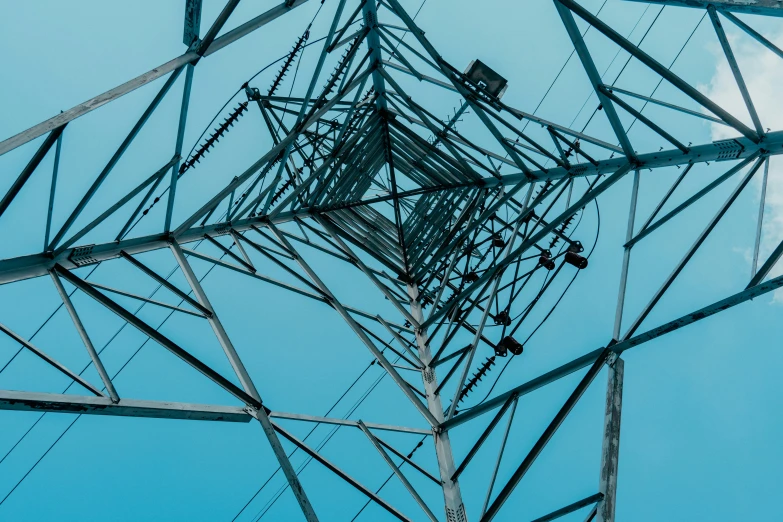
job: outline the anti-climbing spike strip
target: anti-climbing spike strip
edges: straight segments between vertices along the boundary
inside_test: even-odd
[[[559,451],[553,438],[591,382],[606,368],[608,375],[597,492],[582,499],[566,498],[539,521],[551,520],[594,504],[588,519],[616,521],[624,359],[624,351],[782,287],[783,277],[770,278],[783,255],[783,242],[762,249],[766,191],[757,212],[752,273],[746,287],[707,306],[658,326],[648,325],[648,317],[727,214],[764,163],[764,192],[771,157],[783,154],[783,129],[764,129],[768,119],[753,100],[726,27],[734,25],[783,60],[783,51],[735,14],[782,17],[783,7],[773,0],[648,0],[648,4],[701,9],[726,60],[752,125],[748,125],[575,0],[552,0],[560,38],[570,45],[595,98],[592,124],[578,130],[513,107],[506,94],[522,90],[479,59],[459,68],[446,60],[397,0],[322,0],[312,11],[329,21],[306,20],[290,38],[291,50],[238,88],[238,96],[206,107],[223,107],[204,132],[193,123],[200,62],[283,15],[292,17],[306,0],[287,0],[229,30],[239,0],[228,0],[214,22],[200,35],[201,0],[187,0],[184,53],[157,68],[0,143],[0,155],[40,137],[0,199],[0,218],[7,218],[27,204],[32,179],[50,153],[56,158],[48,188],[43,249],[0,261],[0,285],[41,277],[50,278],[106,393],[47,354],[43,341],[25,338],[0,322],[0,330],[18,344],[95,396],[0,390],[0,409],[233,422],[258,421],[306,520],[319,520],[279,437],[288,441],[397,519],[410,520],[380,491],[366,487],[313,447],[276,423],[280,419],[361,429],[366,447],[398,479],[429,520],[488,521],[507,513],[516,488],[543,451]],[[301,295],[333,309],[370,353],[372,369],[390,378],[419,422],[416,427],[270,410],[261,400],[255,366],[246,367],[242,356],[252,349],[263,356],[268,346],[235,346],[229,336],[231,310],[217,312],[206,292],[224,271],[291,292],[290,310]],[[523,366],[528,353],[540,350],[533,336],[545,321],[566,321],[555,312],[576,277],[601,259],[590,259],[589,205],[633,178],[613,327],[605,345],[523,382],[514,382],[504,365]],[[79,305],[82,293],[161,346],[233,397],[234,405],[221,406],[121,398],[88,332],[90,308]],[[735,184],[726,200],[707,210],[705,227],[632,322],[622,330],[627,295],[635,289],[629,280],[631,250],[700,206],[710,205],[707,196],[722,184]],[[69,148],[85,127],[79,117],[159,78],[148,105],[94,177],[72,184]],[[512,458],[506,447],[520,398],[576,372],[580,382],[506,482],[498,470]],[[109,295],[203,319],[210,326],[233,375],[223,375],[190,350]],[[610,85],[597,68],[599,61],[581,22],[648,68],[678,96]],[[147,133],[176,82],[184,77],[176,130],[164,158],[154,158],[155,172],[138,173],[126,168],[139,135]],[[683,138],[684,129],[644,112],[649,103],[699,123],[706,120],[737,136],[695,145]],[[476,471],[475,458],[504,424],[485,499],[462,490],[460,478]],[[681,169],[642,227],[636,226],[636,207],[648,181],[662,176]],[[121,274],[116,282],[92,282],[85,268],[105,264],[157,286],[165,296],[124,288]],[[254,133],[240,172],[219,151],[203,163],[209,152],[242,133]],[[367,282],[369,309],[352,308],[340,299],[355,275]],[[398,450],[374,434],[378,429],[418,436],[420,443]],[[467,454],[456,461],[451,444],[466,423],[476,424]],[[706,170],[692,194],[678,199],[681,182],[692,169]],[[414,471],[443,492],[440,507],[412,481]],[[437,472],[411,460],[418,451],[434,451]],[[175,270],[165,276],[152,251],[174,256]],[[103,202],[106,188],[123,175],[126,188]],[[433,106],[432,92],[454,104],[446,116]],[[329,272],[335,265],[353,275],[336,281]],[[14,357],[0,371],[20,371]],[[653,137],[632,133],[631,120]],[[57,193],[70,186],[70,199]],[[211,269],[199,279],[201,264]]]

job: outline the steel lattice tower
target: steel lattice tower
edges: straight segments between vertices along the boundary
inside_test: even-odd
[[[93,382],[49,356],[47,351],[0,323],[2,332],[93,395],[0,390],[0,409],[210,421],[259,422],[307,521],[320,520],[282,445],[291,443],[400,520],[411,519],[280,424],[280,420],[340,425],[360,430],[421,508],[424,519],[464,522],[468,519],[459,480],[488,437],[514,415],[518,399],[577,371],[582,378],[506,483],[496,482],[503,449],[497,459],[479,520],[492,521],[600,371],[608,370],[603,442],[597,492],[538,520],[550,520],[591,505],[589,520],[614,521],[623,389],[623,352],[783,286],[783,278],[769,275],[783,253],[783,242],[759,260],[760,213],[755,245],[753,275],[743,290],[659,326],[643,328],[645,320],[754,177],[767,177],[769,157],[783,152],[783,130],[764,129],[722,26],[728,21],[779,56],[783,52],[733,13],[783,16],[783,8],[774,0],[738,1],[658,0],[647,3],[705,10],[742,94],[753,126],[744,123],[574,0],[553,0],[562,24],[601,105],[595,111],[610,133],[591,133],[547,120],[503,103],[507,80],[478,59],[464,69],[446,61],[397,0],[329,0],[332,21],[313,68],[299,72],[308,84],[305,96],[284,96],[280,88],[311,36],[306,31],[281,63],[269,89],[251,81],[242,86],[239,102],[222,112],[223,120],[188,153],[183,145],[194,67],[217,52],[308,2],[289,0],[218,36],[240,0],[229,0],[212,26],[199,37],[201,0],[188,0],[185,24],[187,53],[0,143],[0,155],[39,138],[40,146],[0,201],[0,216],[8,209],[49,151],[55,154],[55,181],[63,133],[82,116],[158,79],[166,79],[158,93],[61,225],[52,226],[53,181],[43,250],[0,261],[0,284],[49,277],[80,337],[100,382]],[[201,283],[192,260],[291,291],[293,299],[313,299],[333,309],[360,341],[426,424],[426,429],[278,411],[264,400]],[[461,403],[499,361],[522,356],[525,345],[517,331],[559,274],[587,269],[589,253],[571,231],[581,212],[620,180],[633,179],[620,275],[616,314],[605,344],[461,412]],[[222,406],[133,399],[116,388],[70,296],[82,293],[233,396],[240,405]],[[633,247],[732,177],[738,182],[639,313],[624,323],[626,285]],[[116,201],[105,202],[95,195],[179,78],[184,80],[176,146],[158,168]],[[173,218],[182,184],[243,118],[259,119],[274,143],[181,221]],[[607,84],[598,70],[578,23],[596,31],[701,110]],[[118,295],[208,322],[235,375],[224,375],[118,301]],[[375,288],[395,316],[349,306],[304,252],[312,249],[347,265]],[[735,138],[694,144],[642,112],[637,101],[722,125],[736,134]],[[138,271],[177,298],[176,304],[88,280],[76,270],[101,264],[121,265]],[[648,217],[636,216],[642,171],[656,172],[677,168],[677,177]],[[383,432],[409,433],[429,439],[421,451],[434,451],[439,470],[432,473],[380,437]],[[704,180],[701,189],[672,209],[665,206],[693,166],[715,162],[728,167]],[[408,86],[421,84],[461,99],[461,105],[447,121],[434,115]],[[482,426],[483,433],[460,460],[452,453],[451,431],[467,423]],[[168,251],[188,286],[178,285],[140,258],[152,251]],[[443,506],[428,505],[406,475],[419,473],[442,489]],[[628,119],[650,131],[664,146],[645,150],[629,138]],[[148,215],[160,217],[152,234],[133,235],[133,228]],[[122,214],[124,226],[108,231],[100,226]],[[271,265],[297,284],[264,274]],[[534,277],[545,277],[540,290],[525,285]],[[198,248],[203,243],[220,257]]]

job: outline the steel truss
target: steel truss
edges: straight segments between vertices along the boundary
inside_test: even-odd
[[[706,9],[754,125],[746,125],[573,0],[553,1],[614,135],[597,137],[510,107],[445,60],[397,0],[363,1],[332,0],[335,12],[304,97],[281,97],[274,91],[306,39],[302,38],[269,91],[245,84],[245,102],[195,156],[183,157],[183,141],[194,69],[199,62],[308,1],[287,1],[218,37],[239,0],[230,0],[203,38],[198,38],[201,0],[188,0],[185,54],[0,143],[0,155],[46,134],[43,142],[0,202],[2,216],[51,148],[57,150],[43,251],[0,261],[0,284],[50,277],[103,383],[93,385],[2,324],[0,330],[95,396],[0,390],[0,409],[233,422],[259,422],[307,521],[319,520],[280,441],[288,440],[401,521],[410,518],[285,429],[276,419],[349,426],[360,430],[418,504],[428,520],[467,521],[459,478],[488,437],[502,424],[506,432],[479,520],[492,521],[603,367],[608,369],[602,460],[597,492],[536,520],[551,520],[592,504],[589,520],[611,522],[615,517],[625,351],[783,286],[783,277],[767,278],[783,252],[783,242],[758,266],[762,211],[755,245],[753,274],[744,290],[657,327],[642,329],[643,322],[763,165],[765,180],[769,157],[783,153],[783,130],[765,131],[721,25],[726,19],[783,58],[783,52],[732,13],[780,16],[779,2],[648,1],[652,3]],[[336,311],[421,416],[428,429],[274,411],[265,404],[188,260],[194,258],[324,303]],[[574,217],[608,189],[629,176],[633,181],[614,329],[605,345],[461,412],[460,403],[478,381],[468,376],[480,351],[504,353],[513,335],[560,271],[580,269],[583,247],[567,230]],[[126,399],[114,386],[63,282],[92,298],[233,396],[241,407]],[[79,117],[159,78],[166,82],[63,224],[54,231],[51,214],[63,131]],[[624,303],[632,248],[731,177],[740,180],[641,312],[623,330]],[[174,222],[178,184],[244,111],[264,121],[274,145],[182,221]],[[76,231],[74,227],[97,202],[95,194],[184,70],[185,74],[176,146],[161,168]],[[497,472],[519,398],[586,368],[579,383],[509,479],[494,495]],[[575,20],[581,19],[701,107],[697,111],[604,83]],[[207,320],[230,363],[239,386],[116,301],[116,294]],[[320,268],[306,259],[302,246],[342,261],[364,275],[400,315],[396,320],[342,303],[318,274]],[[727,126],[738,134],[732,139],[687,146],[630,104],[633,98]],[[103,263],[124,263],[172,292],[181,300],[177,305],[87,280],[74,269]],[[381,439],[381,430],[423,435],[432,439],[440,470],[433,475]],[[642,227],[637,227],[637,199],[642,179],[668,167],[684,168]],[[407,92],[408,77],[463,98],[461,108],[447,122],[437,118]],[[666,203],[695,164],[728,161],[728,168],[679,206],[661,215]],[[497,410],[463,461],[454,460],[450,439],[454,429]],[[167,189],[165,216],[158,233],[132,237],[132,229],[158,189]],[[167,249],[190,288],[181,289],[139,259],[141,253]],[[406,463],[443,489],[443,508],[428,506],[401,468]],[[629,115],[668,144],[657,151],[637,150],[623,120]],[[118,234],[92,244],[80,243],[121,209],[136,208]],[[468,113],[490,142],[481,145],[455,125]],[[552,270],[548,284],[532,296],[524,289],[533,274]],[[262,262],[285,271],[297,284],[264,275]],[[490,320],[503,327],[500,338],[486,330]],[[339,52],[334,71],[324,79],[324,67]],[[197,249],[202,243],[220,251],[219,258]],[[410,382],[400,370],[421,374],[421,383]],[[378,327],[394,338],[387,344],[375,331]],[[458,335],[472,339],[466,346],[455,346]],[[513,306],[522,319],[507,319]]]

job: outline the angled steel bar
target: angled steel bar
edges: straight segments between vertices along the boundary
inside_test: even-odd
[[[722,300],[713,303],[696,311],[684,315],[674,320],[618,343],[611,348],[615,353],[620,354],[627,350],[703,319],[711,316],[759,296],[783,287],[783,275],[745,289]]]
[[[709,115],[682,107],[646,96],[641,95],[628,90],[622,89],[612,85],[603,85],[610,93],[619,93],[657,105],[671,109],[679,112],[711,121],[723,125],[727,125],[723,120]]]
[[[597,88],[608,98],[622,107],[627,112],[633,116],[671,144],[678,148],[684,153],[688,153],[689,149],[682,143],[639,111],[623,100],[615,95],[604,85],[601,85]]]
[[[250,263],[224,246],[215,239],[209,234],[205,234],[204,238],[208,240],[212,244],[216,246],[219,250],[233,259],[243,266],[251,272],[256,272],[255,267]],[[233,240],[233,236],[231,236]]]
[[[783,255],[783,241],[781,241],[765,262],[751,279],[746,288],[750,288],[759,284],[769,273]]]
[[[137,121],[131,130],[89,188],[85,193],[52,240],[48,249],[53,249],[63,238],[95,194],[129,147],[179,76],[184,68],[180,66],[169,77]]]
[[[250,409],[250,413],[258,420],[269,442],[292,491],[307,522],[318,522],[318,518],[299,480],[298,476],[291,463],[277,435],[278,427],[271,422],[266,412],[266,408]]]
[[[257,390],[220,320],[214,310],[205,292],[180,246],[176,241],[171,241],[169,247],[199,304],[210,313],[207,317],[215,335],[220,343],[227,358],[246,393],[252,396],[260,402],[261,400]]]
[[[48,204],[43,251],[46,251],[49,243],[54,202],[55,197],[57,180],[59,169],[60,157],[62,142],[62,131],[57,140],[55,152],[54,162],[51,180]]]
[[[613,331],[613,340],[619,340],[624,307],[631,250],[631,246],[623,246],[623,259],[620,277],[620,282]],[[639,188],[640,174],[637,169],[634,174],[632,190],[631,195],[628,221],[626,233],[626,245],[629,242],[633,235],[634,226]]]
[[[224,7],[198,46],[196,51],[199,56],[203,56],[206,51],[215,39],[225,23],[238,5],[240,0],[229,0]]]
[[[271,418],[302,421],[306,422],[358,427],[360,421],[356,421],[348,419],[341,419],[316,416],[301,414],[275,411],[271,411],[266,414]],[[423,435],[431,436],[433,431],[422,429],[404,426],[398,426],[368,422],[363,423],[369,428],[384,431]]]
[[[22,345],[45,362],[56,369],[94,394],[98,397],[102,397],[109,399],[99,390],[77,374],[73,372],[28,341],[17,334],[1,323],[0,324],[0,331],[1,331]]]
[[[600,102],[612,128],[623,150],[625,156],[631,161],[635,160],[636,155],[623,126],[616,112],[612,101],[601,88],[603,81],[587,48],[570,10],[558,0],[554,0],[557,9],[562,21],[585,71]]]
[[[694,165],[694,163],[689,163],[686,167],[673,183],[645,222],[640,228],[640,232],[645,230],[650,224],[660,211],[684,178],[690,171]]]
[[[504,434],[498,453],[488,487],[484,502],[480,513],[480,517],[484,515],[490,500],[499,469],[512,425],[518,402],[518,399],[514,398],[511,410]]]
[[[102,223],[109,217],[135,197],[143,190],[152,184],[154,189],[160,181],[167,170],[173,166],[178,159],[174,156],[167,164],[138,185],[92,221],[68,239],[62,242],[61,248],[68,248]]]
[[[0,217],[2,215],[31,176],[53,145],[58,144],[56,151],[59,151],[60,138],[64,129],[64,126],[52,130],[46,138],[0,201]],[[55,173],[52,175],[56,175],[57,166],[55,166]]]
[[[760,201],[759,208],[754,246],[751,273],[751,278],[755,277],[758,267],[758,259],[763,222],[766,199],[766,193],[768,180],[769,166],[769,157],[766,157],[765,166],[760,197]]]
[[[706,239],[727,211],[750,181],[763,162],[765,158],[759,158],[746,174],[702,232],[658,290],[629,328],[622,340],[630,338],[660,299]]]
[[[382,507],[398,519],[407,522],[412,522],[405,516],[370,490],[344,472],[339,468],[321,455],[316,451],[277,424],[272,423],[274,428],[278,433],[301,449],[310,456],[319,462],[342,479]]]
[[[421,508],[429,519],[433,522],[438,522],[438,520],[412,485],[391,458],[373,434],[369,430],[362,421],[358,421],[358,425],[387,464],[416,502]]]
[[[584,498],[541,517],[537,518],[530,522],[547,522],[551,521],[578,510],[584,507],[600,501],[604,497],[600,492]]]
[[[751,163],[759,155],[754,155],[737,164],[725,173],[718,177],[702,189],[652,224],[646,224],[638,234],[625,244],[626,248],[632,246],[687,208],[737,173]]]
[[[202,318],[206,318],[206,315],[198,312],[159,301],[121,290],[94,282],[89,283],[94,287],[116,294],[121,295],[151,304]]]
[[[223,406],[139,400],[125,398],[116,403],[108,397],[98,397],[86,396],[0,390],[0,409],[4,410],[69,413],[95,415],[171,419],[234,422],[250,422],[252,416],[242,407]]]
[[[764,137],[764,130],[762,126],[757,112],[753,103],[745,82],[738,65],[714,5],[708,5],[707,11],[725,56],[728,62],[738,88],[739,89],[757,133],[760,136]],[[599,522],[601,517],[599,512]]]
[[[166,279],[157,274],[157,273],[136,259],[125,251],[121,251],[119,255],[128,261],[137,268],[157,282],[198,310],[206,317],[210,317],[213,313],[209,308],[205,307],[195,299],[181,290]]]
[[[188,64],[186,68],[185,85],[184,83],[183,91],[174,156],[178,158],[177,162],[172,166],[169,187],[169,193],[163,231],[168,232],[170,228],[176,193],[177,183],[179,176],[179,158],[181,157],[185,130],[189,106],[194,69],[194,64]]]
[[[483,444],[491,434],[504,415],[507,409],[511,406],[517,403],[518,397],[512,394],[506,401],[491,421],[468,452],[454,473],[452,477],[455,480],[466,468]]]
[[[458,359],[452,366],[443,378],[435,390],[434,394],[439,394],[444,386],[450,379],[454,374],[470,351],[471,346],[469,346],[465,349],[460,350],[451,355],[458,355]],[[440,360],[439,362],[445,362],[445,360]],[[431,363],[431,367],[435,367]]]
[[[567,8],[629,53],[677,88],[742,134],[755,143],[760,141],[759,135],[736,118],[713,102],[707,97],[687,83],[629,41],[573,0],[554,0]]]
[[[327,297],[328,301],[342,317],[379,362],[402,391],[419,411],[431,426],[436,426],[438,422],[413,393],[409,385],[391,365],[380,351],[359,326],[343,305],[336,299],[323,282],[275,226],[270,223],[270,230],[294,257],[298,264]]]
[[[194,51],[189,51],[184,54],[175,58],[112,89],[90,99],[60,114],[0,142],[0,155],[14,149],[89,112],[198,59],[200,55]],[[204,56],[208,56],[303,4],[309,0],[286,1],[221,36],[213,41],[209,48],[204,52]]]
[[[383,440],[376,436],[376,440],[382,445],[388,449],[397,456],[402,459],[407,463],[432,481],[439,486],[441,485],[441,481],[439,480],[423,468],[408,457]],[[372,428],[369,422],[365,424],[369,427]]]
[[[93,287],[88,283],[59,265],[55,265],[55,270],[60,276],[130,324],[178,357],[229,393],[244,403],[257,408],[261,407],[260,401],[250,395],[171,340]]]
[[[114,386],[79,316],[68,294],[62,284],[56,272],[52,270],[50,275],[60,297],[74,325],[77,330],[88,353],[113,403],[118,403],[120,399]]]
[[[755,30],[726,10],[720,7],[720,12],[729,20],[758,42],[783,59],[783,51]]]
[[[414,364],[420,371],[425,366],[419,358],[419,354],[413,351],[410,344],[400,336],[399,332],[395,331],[379,314],[377,320],[394,338],[408,353],[413,358]]]
[[[612,349],[608,347],[603,349],[596,360],[537,441],[520,465],[481,518],[481,522],[488,522],[492,520],[509,497],[519,482],[527,472],[555,433],[602,368]]]
[[[255,270],[252,261],[245,250],[240,240],[240,234],[234,230],[230,228],[229,233],[234,241],[234,243],[242,256],[242,257],[247,264]]]

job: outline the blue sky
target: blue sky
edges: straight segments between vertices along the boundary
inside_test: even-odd
[[[777,498],[783,429],[778,375],[782,367],[780,305],[770,294],[627,352],[618,495],[618,520],[781,520]],[[0,507],[0,520],[231,520],[277,466],[259,425],[84,416],[77,421]],[[0,47],[5,49],[0,94],[0,139],[7,137],[185,52],[181,37],[184,1],[138,2],[128,5],[85,0],[77,6],[52,1],[6,5],[0,23]],[[277,410],[322,415],[373,360],[364,346],[329,307],[217,268],[203,283],[267,404]],[[532,113],[573,49],[551,2],[428,0],[416,20],[442,55],[459,69],[478,57],[509,79],[506,103]],[[499,380],[495,391],[503,391],[607,343],[611,336],[631,184],[630,175],[600,198],[600,237],[588,269],[575,282],[564,301]],[[605,376],[601,373],[507,503],[497,520],[529,520],[597,491]],[[123,397],[228,404],[235,401],[88,299],[79,293],[73,298],[97,346],[107,346],[104,360]],[[643,325],[650,328],[742,289],[751,275],[747,253],[752,246],[761,185],[753,182]],[[311,2],[201,62],[195,71],[185,150],[189,150],[214,115],[248,77],[288,51],[320,7]],[[162,84],[160,80],[74,122],[65,131],[54,223],[62,222]],[[633,250],[625,324],[629,325],[736,183],[733,179]],[[220,149],[183,186],[174,221],[183,218],[270,146],[260,118],[244,117]],[[169,159],[174,142],[183,81],[181,77],[99,194],[107,199],[125,191]],[[12,207],[0,219],[0,259],[41,251],[53,154],[49,154]],[[672,69],[747,121],[738,93],[731,89],[711,25],[704,19]],[[576,384],[581,374],[573,375],[525,397],[519,404],[497,482],[504,483]],[[60,302],[49,278],[0,286],[0,321],[29,338]],[[783,126],[773,86],[783,72],[773,56],[726,24],[766,127]],[[597,104],[580,64],[572,57],[537,114],[581,129]],[[48,414],[0,465],[0,500],[74,420],[74,416]],[[314,462],[300,476],[321,520],[351,520],[365,499]],[[340,429],[322,452],[371,488],[381,485],[389,471],[359,430]],[[395,312],[356,271],[309,248],[302,251],[344,302],[394,316]],[[668,66],[700,19],[702,11],[667,8],[658,18],[641,47]],[[424,426],[421,419],[386,377],[351,416],[369,421]],[[227,376],[231,370],[207,324],[175,314],[161,329]],[[69,382],[24,353],[0,374],[0,388],[62,393]],[[82,368],[88,360],[64,310],[59,310],[34,341],[72,368]],[[471,520],[477,520],[499,442],[500,431],[493,434],[460,482]],[[637,43],[659,12],[658,6],[609,0],[600,17]],[[762,251],[769,251],[783,235],[783,185],[773,161]],[[644,110],[696,144],[726,137],[708,123],[657,109]],[[637,222],[648,216],[678,170],[643,171]],[[613,80],[626,61],[607,40],[590,31],[586,40],[606,81]],[[39,417],[34,413],[0,412],[0,459]],[[105,263],[90,279],[145,293],[154,288],[148,279]],[[407,78],[399,78],[430,111],[445,118],[459,101]],[[39,139],[0,157],[0,190],[5,190],[39,145]],[[671,204],[677,205],[729,165],[696,166]],[[616,85],[649,94],[658,78],[632,61]],[[343,416],[382,373],[373,365],[330,415]],[[424,518],[400,484],[392,480],[381,494],[416,521]],[[286,492],[261,520],[301,520],[293,495]],[[455,454],[459,461],[485,426],[480,421],[454,431]],[[240,4],[224,30],[233,28],[276,3],[246,0]],[[237,520],[252,520],[285,481],[277,475]],[[440,517],[441,496],[438,488],[411,473],[410,478]],[[591,245],[598,223],[594,206],[586,208],[577,239]],[[774,40],[782,37],[779,21],[745,17],[751,25]],[[319,38],[327,29],[337,1],[327,0],[311,31]],[[164,250],[140,258],[164,274],[173,268],[173,258]],[[658,139],[637,125],[629,135],[642,151],[654,148]],[[391,434],[385,439],[406,452],[419,441],[415,436]],[[202,34],[223,6],[210,0],[203,7]],[[433,472],[438,469],[427,441],[415,459]],[[136,231],[140,235],[159,229],[160,205]],[[5,365],[18,346],[4,337],[0,341],[0,365]],[[391,520],[383,510],[371,505],[358,520]],[[658,95],[693,107],[665,83]],[[608,137],[608,124],[597,116],[587,129]],[[306,50],[301,67],[306,72],[317,58],[317,45]],[[147,307],[140,316],[155,324],[167,315]],[[270,84],[275,65],[252,84],[264,89]],[[311,426],[281,422],[302,438]],[[316,445],[331,429],[321,426],[309,440]],[[405,0],[402,5],[415,14],[420,0]],[[206,262],[192,261],[199,276],[209,270]],[[595,13],[604,1],[592,0],[582,4]],[[292,92],[303,93],[307,83],[299,78]],[[271,276],[285,278],[280,270],[264,267]],[[583,511],[562,520],[583,520]],[[99,381],[91,368],[86,377]]]

